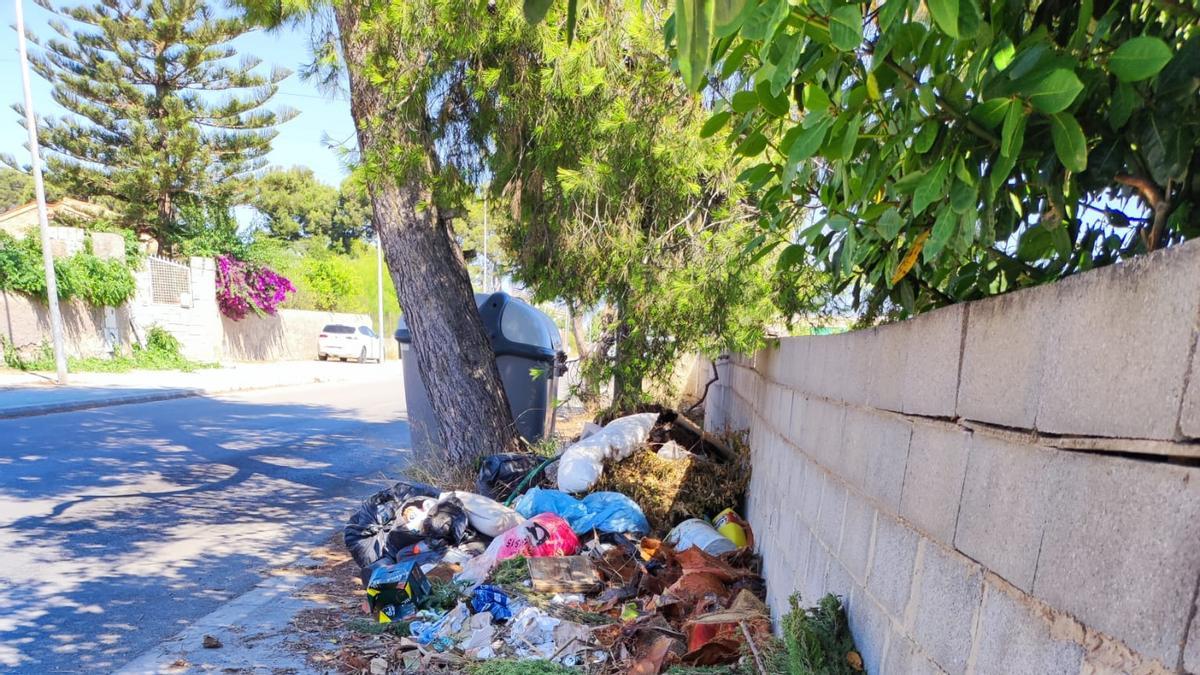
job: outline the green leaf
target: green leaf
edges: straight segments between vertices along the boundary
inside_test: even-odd
[[[724,127],[730,119],[731,115],[730,111],[723,111],[713,115],[710,119],[705,122],[700,131],[700,138],[708,138],[714,135]]]
[[[755,92],[742,90],[734,94],[731,100],[731,106],[733,110],[739,113],[746,113],[758,107],[759,101],[759,97]]]
[[[802,100],[806,115],[805,121],[807,125],[811,116],[813,125],[821,118],[828,117],[832,103],[829,97],[826,93],[820,86],[813,83],[808,83],[804,85]]]
[[[930,204],[945,196],[945,181],[949,167],[944,159],[933,169],[926,174],[917,185],[913,198],[913,217],[920,215]]]
[[[959,37],[958,25],[959,15],[959,0],[927,0],[926,4],[933,19],[938,28],[954,39]]]
[[[751,40],[766,40],[783,19],[776,20],[778,14],[787,12],[788,4],[786,0],[766,0],[750,13],[741,26],[741,36]]]
[[[786,117],[790,108],[788,97],[782,95],[778,96],[772,95],[772,86],[770,81],[762,81],[756,87],[756,93],[759,99],[759,103],[762,108],[775,117]]]
[[[1001,98],[994,98],[985,101],[973,107],[970,112],[970,116],[984,126],[990,129],[994,129],[1003,121],[1011,103],[1011,99]]]
[[[1108,115],[1108,121],[1113,130],[1119,130],[1125,126],[1131,115],[1136,103],[1136,93],[1131,84],[1125,83],[1120,83],[1113,92]]]
[[[804,43],[803,35],[790,35],[786,37],[788,43],[783,55],[777,64],[770,80],[770,92],[772,96],[779,96],[792,81],[792,77],[801,55]]]
[[[958,213],[967,213],[976,210],[977,202],[977,190],[972,186],[959,180],[955,180],[952,186],[950,194],[951,208]]]
[[[882,238],[886,241],[891,241],[895,240],[904,224],[899,212],[895,207],[889,208],[881,215],[876,224],[876,228]]]
[[[1024,107],[1020,101],[1010,101],[1010,105],[1005,117],[1002,133],[1000,151],[1002,156],[1015,158],[1019,153],[1023,144],[1027,115]]]
[[[820,124],[810,128],[804,129],[800,132],[787,150],[787,157],[783,172],[782,181],[785,190],[788,189],[801,163],[814,155],[821,146],[825,139],[829,129],[832,125],[832,121],[827,119]]]
[[[1149,78],[1157,74],[1172,59],[1172,50],[1164,41],[1156,37],[1142,36],[1124,42],[1110,57],[1108,63],[1109,70],[1122,82],[1134,82]]]
[[[1084,171],[1087,166],[1087,150],[1086,139],[1079,123],[1071,114],[1063,112],[1054,115],[1050,118],[1052,139],[1056,153],[1065,167],[1076,173]]]
[[[844,5],[835,9],[830,17],[829,28],[832,45],[840,51],[848,52],[856,49],[861,45],[863,37],[863,19],[859,7],[855,5]]]
[[[1045,114],[1053,114],[1065,110],[1076,98],[1083,88],[1083,84],[1072,70],[1064,68],[1056,68],[1034,82],[1027,92],[1030,102],[1035,109]]]
[[[921,129],[916,135],[913,142],[913,149],[919,154],[924,154],[930,150],[937,138],[938,134],[939,126],[937,122],[933,120],[929,120],[923,125]]]
[[[686,85],[691,91],[698,91],[703,88],[710,57],[715,8],[715,0],[676,0],[675,23],[679,70]]]
[[[735,153],[747,157],[754,157],[761,153],[766,147],[767,139],[762,133],[755,132],[750,135],[735,149]]]
[[[746,17],[752,12],[757,5],[746,0],[715,0],[714,20],[715,24],[715,35],[719,38],[727,37],[737,32]]]
[[[988,179],[989,195],[989,199],[993,198],[998,190],[1007,180],[1011,172],[1015,165],[1016,158],[999,155],[990,170]]]
[[[842,141],[841,150],[840,154],[843,161],[850,161],[854,156],[854,152],[859,136],[862,120],[862,114],[858,113],[849,123]]]
[[[994,53],[992,59],[993,64],[998,71],[1003,71],[1011,64],[1016,52],[1015,47],[1009,38],[1005,36]]]
[[[958,215],[947,205],[940,210],[935,221],[932,232],[922,251],[923,260],[927,263],[937,258],[955,233],[958,222]]]
[[[544,18],[553,3],[553,0],[524,0],[523,6],[523,10],[526,21],[532,24],[540,23]]]
[[[725,55],[720,76],[722,80],[728,79],[740,68],[744,61],[745,55],[753,48],[753,43],[749,41],[742,41]]]
[[[790,244],[781,252],[776,264],[776,268],[780,270],[785,270],[803,263],[805,258],[805,247],[799,244]]]

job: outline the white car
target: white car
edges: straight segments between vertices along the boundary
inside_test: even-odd
[[[343,362],[352,359],[364,364],[368,359],[380,362],[380,341],[372,329],[367,326],[354,327],[340,324],[329,324],[324,327],[318,337],[318,358],[323,361],[333,358],[340,358]]]

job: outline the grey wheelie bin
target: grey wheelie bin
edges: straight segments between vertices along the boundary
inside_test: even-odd
[[[547,315],[527,303],[502,292],[491,294],[475,294],[475,300],[483,323],[497,357],[497,364],[518,433],[527,440],[535,442],[552,433],[559,378],[565,371],[565,356],[561,351],[561,338],[558,328]],[[419,370],[408,327],[402,317],[395,333],[402,361],[406,403],[413,451],[419,452],[444,446]]]

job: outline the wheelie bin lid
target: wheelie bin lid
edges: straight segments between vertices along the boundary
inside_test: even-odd
[[[474,297],[482,321],[497,356],[515,356],[552,361],[561,347],[561,336],[557,326],[549,316],[527,303],[504,292],[490,294],[476,293]],[[411,344],[411,334],[402,316],[394,335],[399,344]]]

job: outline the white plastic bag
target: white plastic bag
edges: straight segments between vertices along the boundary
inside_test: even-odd
[[[571,493],[578,493],[588,491],[601,476],[604,459],[621,460],[629,456],[648,439],[650,431],[658,417],[657,413],[642,413],[627,416],[614,420],[597,432],[575,443],[564,452],[558,463],[557,483],[560,490]]]
[[[519,514],[515,510],[487,497],[466,491],[452,491],[441,495],[438,499],[444,499],[448,496],[454,496],[462,503],[471,527],[482,534],[490,537],[494,537],[524,522],[525,518]]]

